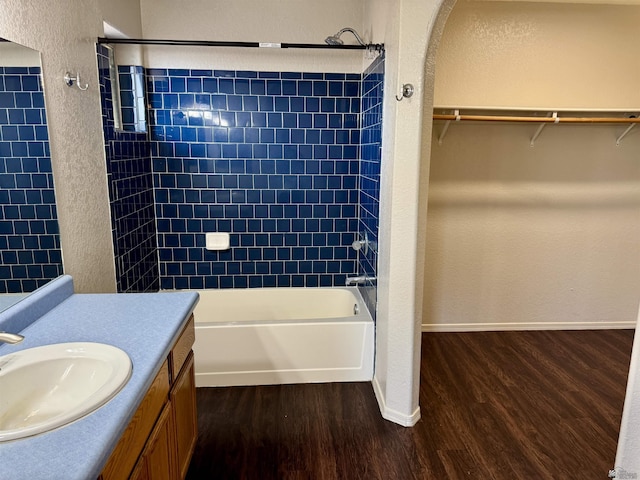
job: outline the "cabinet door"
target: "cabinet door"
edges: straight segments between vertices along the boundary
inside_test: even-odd
[[[160,414],[167,400],[170,390],[168,362],[165,362],[153,382],[117,445],[106,464],[101,476],[102,480],[121,480],[129,477],[141,454]]]
[[[147,480],[149,479],[148,475],[146,459],[143,455],[138,461],[129,479],[130,480]]]
[[[174,447],[175,443],[173,410],[170,401],[165,407],[149,439],[141,460],[145,461],[146,467],[146,476],[142,475],[138,478],[146,480],[174,480],[178,477],[174,457]]]
[[[193,352],[191,352],[186,360],[180,373],[176,379],[171,391],[170,398],[174,410],[175,422],[176,458],[176,464],[180,479],[184,479],[186,475],[195,446],[197,438],[197,420],[194,367]]]

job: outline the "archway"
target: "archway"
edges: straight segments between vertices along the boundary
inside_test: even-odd
[[[426,202],[429,190],[429,186],[428,177],[432,159],[431,155],[432,139],[431,133],[432,125],[430,124],[431,112],[428,105],[425,105],[424,115],[425,131],[427,138],[423,138],[423,151],[422,156],[423,162],[423,172],[421,176],[420,190],[421,204],[421,219],[426,218]],[[427,54],[425,84],[425,92],[429,89],[433,91],[435,75],[435,56],[438,45],[442,36],[442,31],[437,26],[443,27],[450,13],[451,9],[447,11],[445,3],[439,13]],[[426,238],[426,226],[422,220],[419,228],[420,234],[419,238]],[[613,130],[613,136],[612,143],[615,143],[615,139],[621,129]],[[631,320],[626,320],[629,325],[635,324],[635,315],[633,315]],[[542,142],[546,140],[553,141],[551,135],[548,139],[543,137]],[[427,263],[424,267],[428,269],[430,265]],[[420,290],[420,281],[417,281],[418,287]],[[428,94],[425,94],[425,98],[428,98]],[[527,142],[530,135],[526,138]],[[422,251],[421,247],[418,252]]]

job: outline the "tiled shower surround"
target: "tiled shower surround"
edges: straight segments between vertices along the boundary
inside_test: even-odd
[[[374,108],[373,88],[368,100],[362,97],[363,76],[358,74],[164,69],[146,69],[149,135],[154,190],[161,289],[233,288],[279,286],[344,286],[346,276],[359,273],[357,254],[350,246],[364,227],[377,231],[371,220],[377,217],[377,209],[369,205],[363,210],[360,204],[363,198],[360,190],[361,135],[368,135],[368,151],[374,152],[372,132],[380,128],[380,120],[369,119],[368,130],[362,130],[361,105],[366,104],[370,115],[382,113]],[[206,232],[230,232],[231,248],[223,251],[205,250]],[[377,182],[370,168],[367,179]],[[369,188],[367,198],[376,195]],[[375,257],[365,261],[375,264]]]
[[[384,69],[384,57],[378,57],[367,69],[363,74],[362,89],[361,135],[360,158],[359,211],[359,231],[362,239],[365,231],[371,247],[366,254],[361,250],[359,257],[359,271],[373,277],[377,277],[377,252],[379,217],[380,180],[382,129],[382,113]],[[377,282],[368,282],[366,286],[361,287],[361,291],[371,313],[375,316],[377,293],[376,288]]]
[[[0,293],[22,293],[31,291],[63,273],[60,245],[44,100],[40,79],[40,67],[0,67]]]
[[[357,226],[360,89],[360,75],[244,71],[148,69],[148,78],[152,148],[161,280],[162,288],[226,288],[276,286],[323,286],[344,285],[346,275],[356,272],[356,252],[350,248]],[[224,251],[205,251],[205,232],[231,232],[231,249]]]
[[[156,228],[154,212],[153,181],[151,166],[150,148],[146,133],[137,133],[118,131],[114,128],[113,108],[108,55],[108,49],[98,44],[98,61],[107,170],[116,271],[117,292],[134,292],[157,291],[159,287]]]

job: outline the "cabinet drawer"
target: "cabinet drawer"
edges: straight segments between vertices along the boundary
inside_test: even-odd
[[[190,352],[195,340],[194,316],[192,314],[174,346],[170,354],[171,372],[171,383],[173,383],[179,374],[182,367]]]
[[[121,438],[115,449],[109,458],[101,476],[101,480],[120,480],[128,478],[141,452],[168,397],[170,384],[168,362],[165,361]]]

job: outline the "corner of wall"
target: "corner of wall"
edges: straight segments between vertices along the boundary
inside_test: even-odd
[[[382,417],[387,420],[405,427],[412,427],[420,420],[421,416],[420,408],[418,405],[413,412],[409,415],[390,408],[387,406],[383,389],[380,384],[377,376],[374,376],[372,383],[375,395],[378,402]]]

